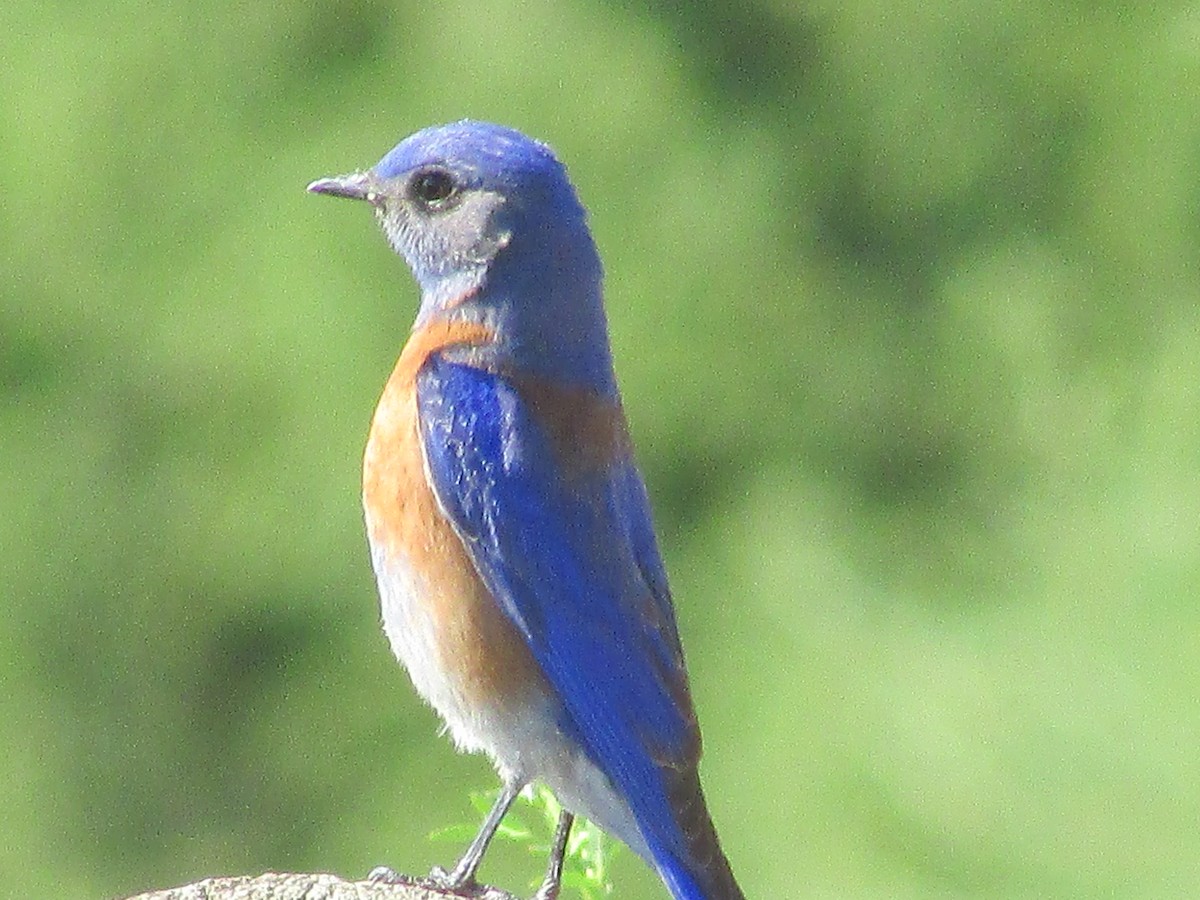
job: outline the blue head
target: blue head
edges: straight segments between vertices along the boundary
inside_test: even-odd
[[[313,182],[309,191],[366,200],[375,208],[377,217],[392,247],[407,261],[423,291],[418,325],[440,317],[470,318],[491,326],[500,338],[492,352],[504,362],[532,372],[615,393],[601,298],[601,267],[582,207],[563,167],[549,148],[514,130],[482,122],[464,121],[422,130],[403,140],[370,171]]]

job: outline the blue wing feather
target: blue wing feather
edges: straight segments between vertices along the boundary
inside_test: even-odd
[[[566,727],[626,799],[650,843],[679,853],[685,845],[668,796],[672,771],[695,768],[700,746],[667,585],[651,524],[644,485],[628,455],[590,472],[567,472],[534,408],[513,382],[497,374],[434,355],[418,376],[417,391],[423,443],[434,489],[488,587],[529,644],[533,654],[562,699]]]

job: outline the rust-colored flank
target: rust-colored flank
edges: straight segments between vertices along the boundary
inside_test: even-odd
[[[429,355],[449,346],[487,343],[494,337],[490,329],[476,323],[436,321],[412,334],[384,389],[371,426],[364,459],[363,492],[368,531],[373,545],[384,550],[385,564],[405,565],[415,574],[425,593],[415,601],[427,604],[429,621],[436,623],[438,648],[446,671],[456,673],[459,690],[477,702],[497,702],[545,682],[521,635],[486,591],[460,539],[441,510],[426,475],[417,414],[416,377]]]

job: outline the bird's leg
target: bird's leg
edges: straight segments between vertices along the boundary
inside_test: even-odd
[[[525,784],[520,780],[503,782],[499,795],[477,834],[453,870],[448,873],[440,867],[435,867],[430,874],[430,881],[439,888],[456,892],[471,891],[475,886],[475,875],[484,854],[503,818]]]
[[[570,832],[574,819],[574,815],[565,809],[560,813],[551,847],[546,875],[533,900],[556,900],[561,884],[563,864]]]

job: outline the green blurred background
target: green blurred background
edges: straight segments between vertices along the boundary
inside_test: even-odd
[[[392,659],[381,632],[358,508],[359,458],[373,404],[415,312],[416,289],[363,208],[306,197],[309,179],[366,166],[415,128],[470,115],[511,124],[551,143],[571,168],[604,255],[614,349],[674,588],[707,747],[703,775],[726,848],[750,897],[1194,896],[1200,888],[1200,22],[1196,4],[967,2],[526,2],[503,8],[455,0],[420,7],[376,0],[273,3],[6,0],[0,15],[0,227],[6,260],[0,271],[0,884],[9,896],[107,897],[214,875],[281,869],[360,875],[381,861],[420,874],[461,849],[427,842],[429,830],[473,818],[466,795],[493,782],[485,760],[456,756]],[[503,846],[483,875],[520,892],[542,863]],[[617,897],[664,898],[655,879],[629,854],[617,864]]]

